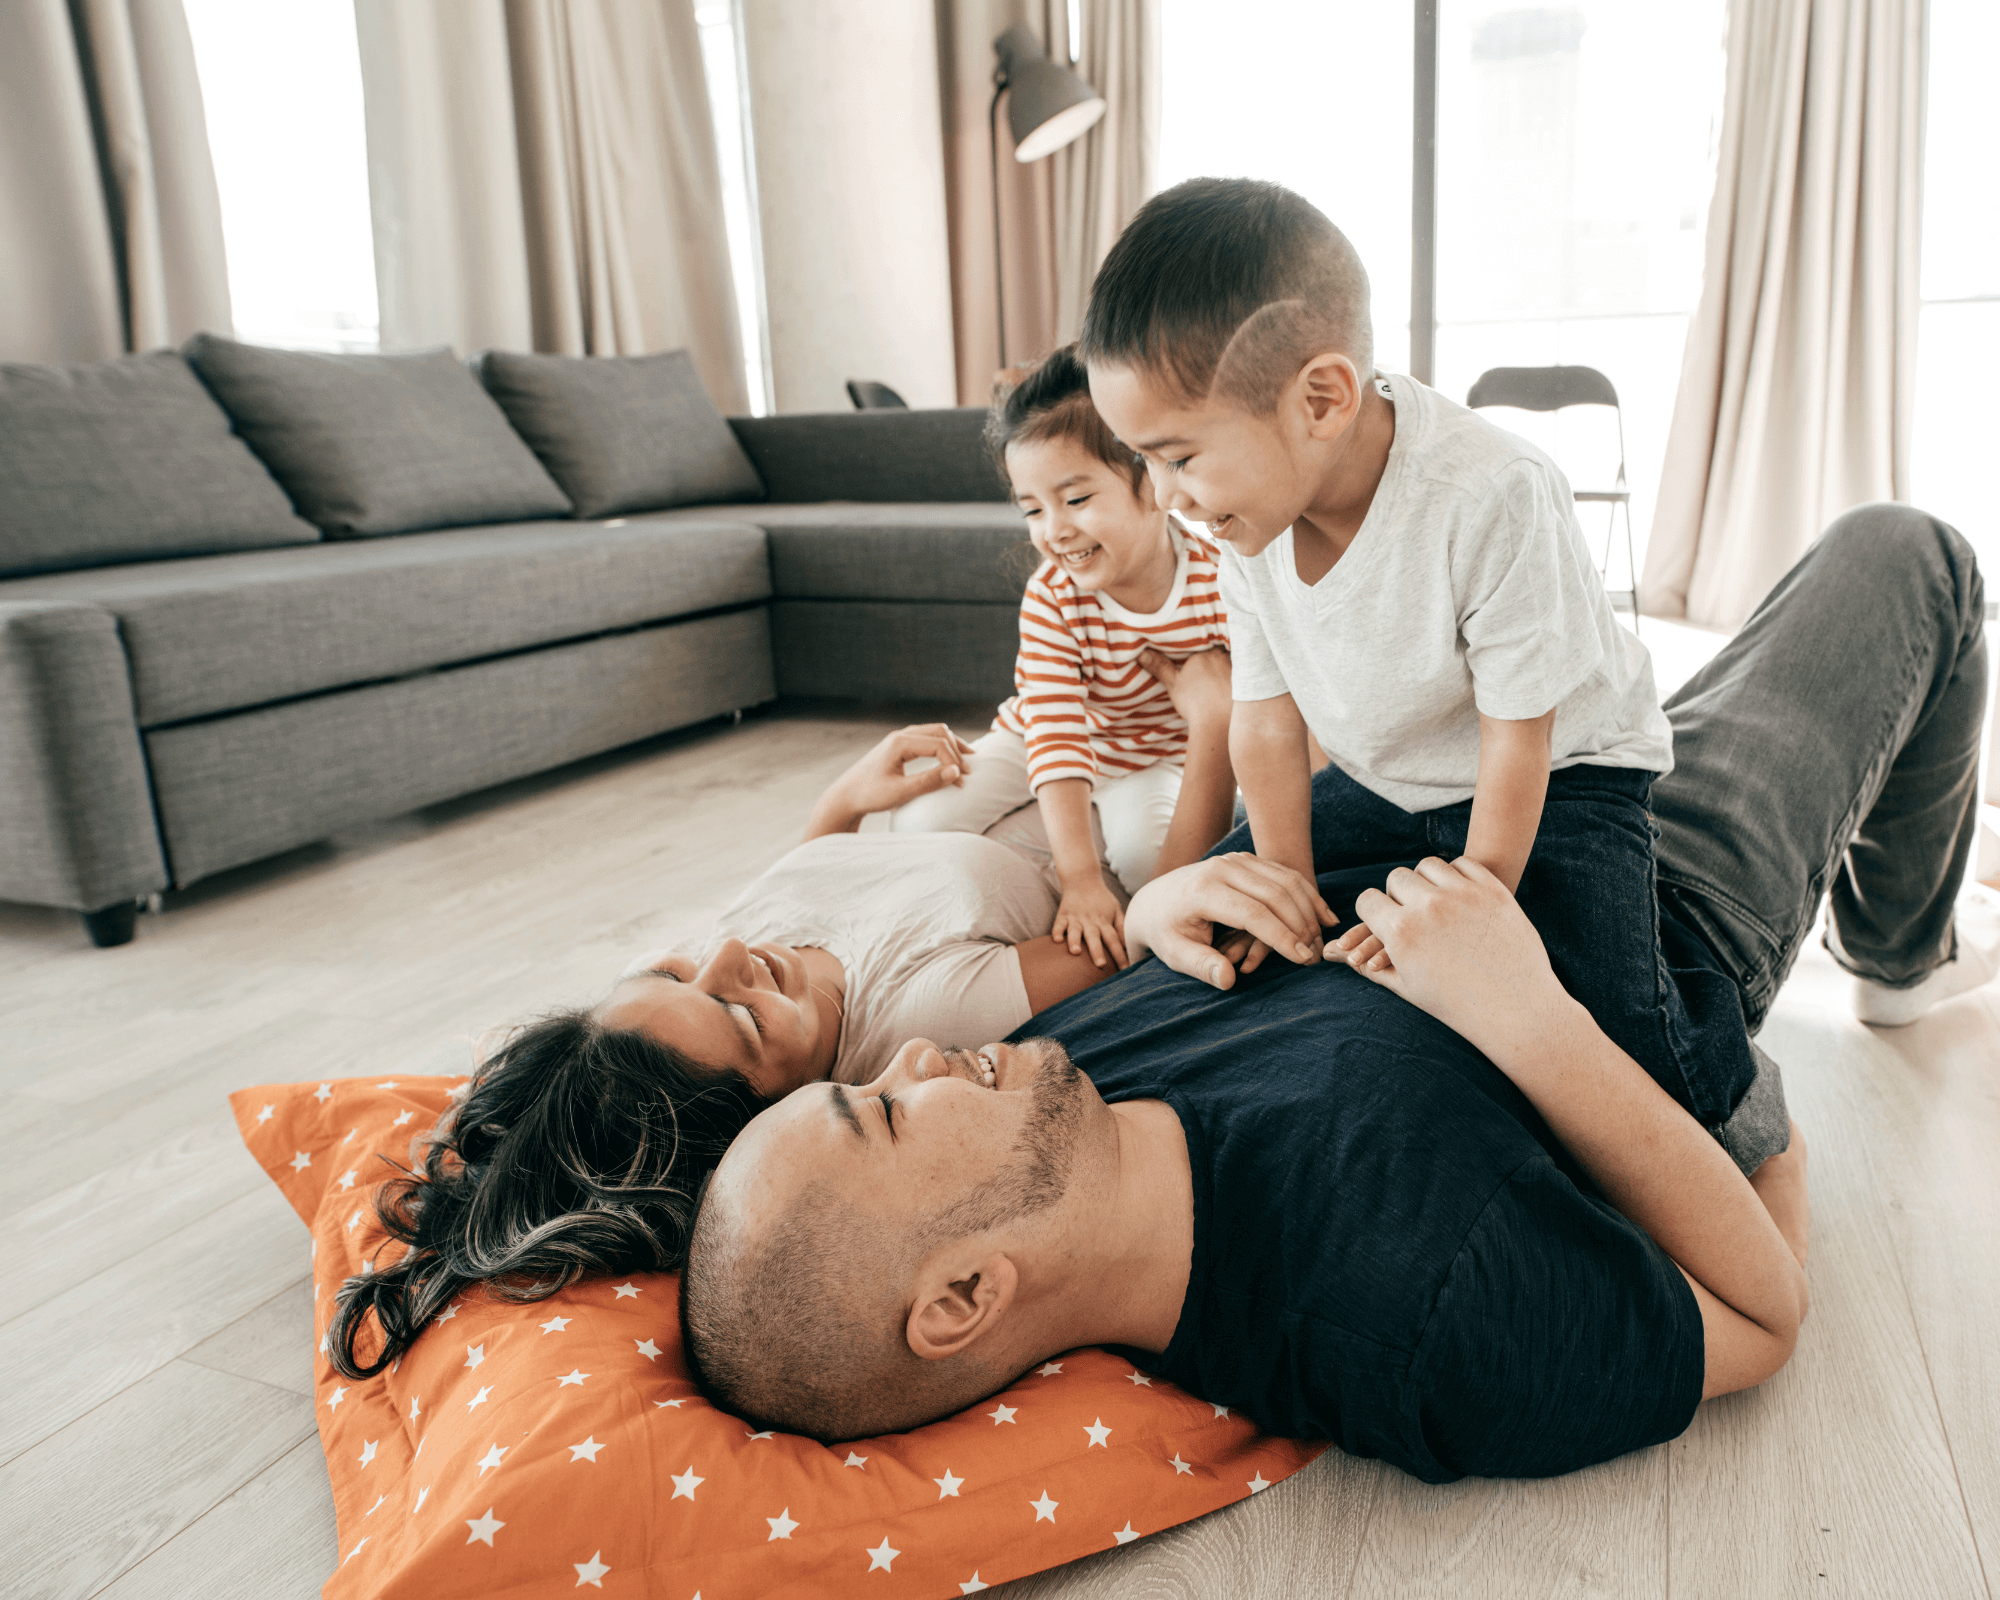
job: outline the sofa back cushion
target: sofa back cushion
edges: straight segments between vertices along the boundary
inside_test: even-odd
[[[229,418],[175,352],[161,351],[83,365],[0,364],[0,577],[143,560],[318,541],[319,531],[296,515],[283,490],[230,427]]]
[[[891,503],[1006,502],[1009,487],[983,441],[988,412],[982,407],[953,408],[793,414],[731,418],[728,423],[761,477],[769,500],[778,503],[856,502]]]
[[[263,348],[199,333],[184,348],[189,362],[235,421],[238,431],[284,486],[303,515],[333,538],[371,537],[442,527],[567,515],[571,502],[507,423],[507,419],[465,367],[445,349],[383,355],[336,354]]]
[[[628,357],[583,357],[487,351],[476,360],[479,377],[515,427],[573,501],[579,517],[592,518],[682,506],[761,499],[765,490],[756,470],[707,393],[686,350]]]

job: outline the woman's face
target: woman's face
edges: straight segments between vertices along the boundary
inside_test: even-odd
[[[774,1099],[827,1074],[837,1041],[810,989],[802,962],[794,950],[776,945],[749,946],[729,937],[704,964],[677,950],[648,955],[628,970],[594,1014],[604,1027],[638,1031],[702,1064],[735,1069],[763,1096]]]

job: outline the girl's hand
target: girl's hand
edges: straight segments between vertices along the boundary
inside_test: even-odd
[[[1058,944],[1066,943],[1072,955],[1087,953],[1097,967],[1105,967],[1108,959],[1121,969],[1131,964],[1124,943],[1124,915],[1113,892],[1098,878],[1072,886],[1065,886],[1050,938]]]
[[[1371,975],[1391,970],[1392,963],[1381,939],[1373,934],[1366,923],[1357,922],[1354,927],[1347,930],[1328,945],[1329,956],[1337,953],[1355,968]]]
[[[855,831],[867,815],[892,809],[948,785],[962,785],[971,746],[943,723],[907,726],[887,735],[828,786],[816,805],[806,836],[809,840],[830,833]],[[938,764],[914,774],[905,771],[908,762],[930,759]]]
[[[1234,985],[1239,952],[1264,945],[1303,965],[1317,961],[1322,953],[1322,929],[1338,920],[1311,880],[1281,864],[1243,851],[1201,861],[1150,880],[1133,899],[1127,913],[1126,932],[1135,954],[1153,953],[1172,968],[1226,990]],[[1218,926],[1233,932],[1218,950],[1214,936]]]
[[[1191,727],[1203,722],[1226,727],[1232,710],[1231,661],[1227,648],[1217,646],[1176,661],[1149,647],[1138,656],[1139,664],[1165,688],[1176,710]]]

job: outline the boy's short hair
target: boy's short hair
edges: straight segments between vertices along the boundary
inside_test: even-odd
[[[1004,480],[1009,477],[1004,456],[1010,444],[1061,438],[1072,440],[1116,471],[1124,472],[1136,492],[1145,465],[1132,450],[1118,441],[1097,411],[1089,392],[1087,372],[1073,343],[1054,352],[1011,389],[996,397],[985,428],[986,443]]]
[[[1226,398],[1258,414],[1269,413],[1283,387],[1313,354],[1332,349],[1348,355],[1363,380],[1374,376],[1368,277],[1352,244],[1326,216],[1302,197],[1273,182],[1198,177],[1163,192],[1144,204],[1112,248],[1096,276],[1078,344],[1086,363],[1127,366],[1166,379],[1187,399]]]

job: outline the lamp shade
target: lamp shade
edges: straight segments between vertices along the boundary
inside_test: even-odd
[[[1009,124],[1018,163],[1032,163],[1070,144],[1098,122],[1106,112],[1106,102],[1078,74],[1046,58],[1033,34],[1023,24],[1015,24],[994,42],[1000,61],[1000,79],[1009,92]]]

